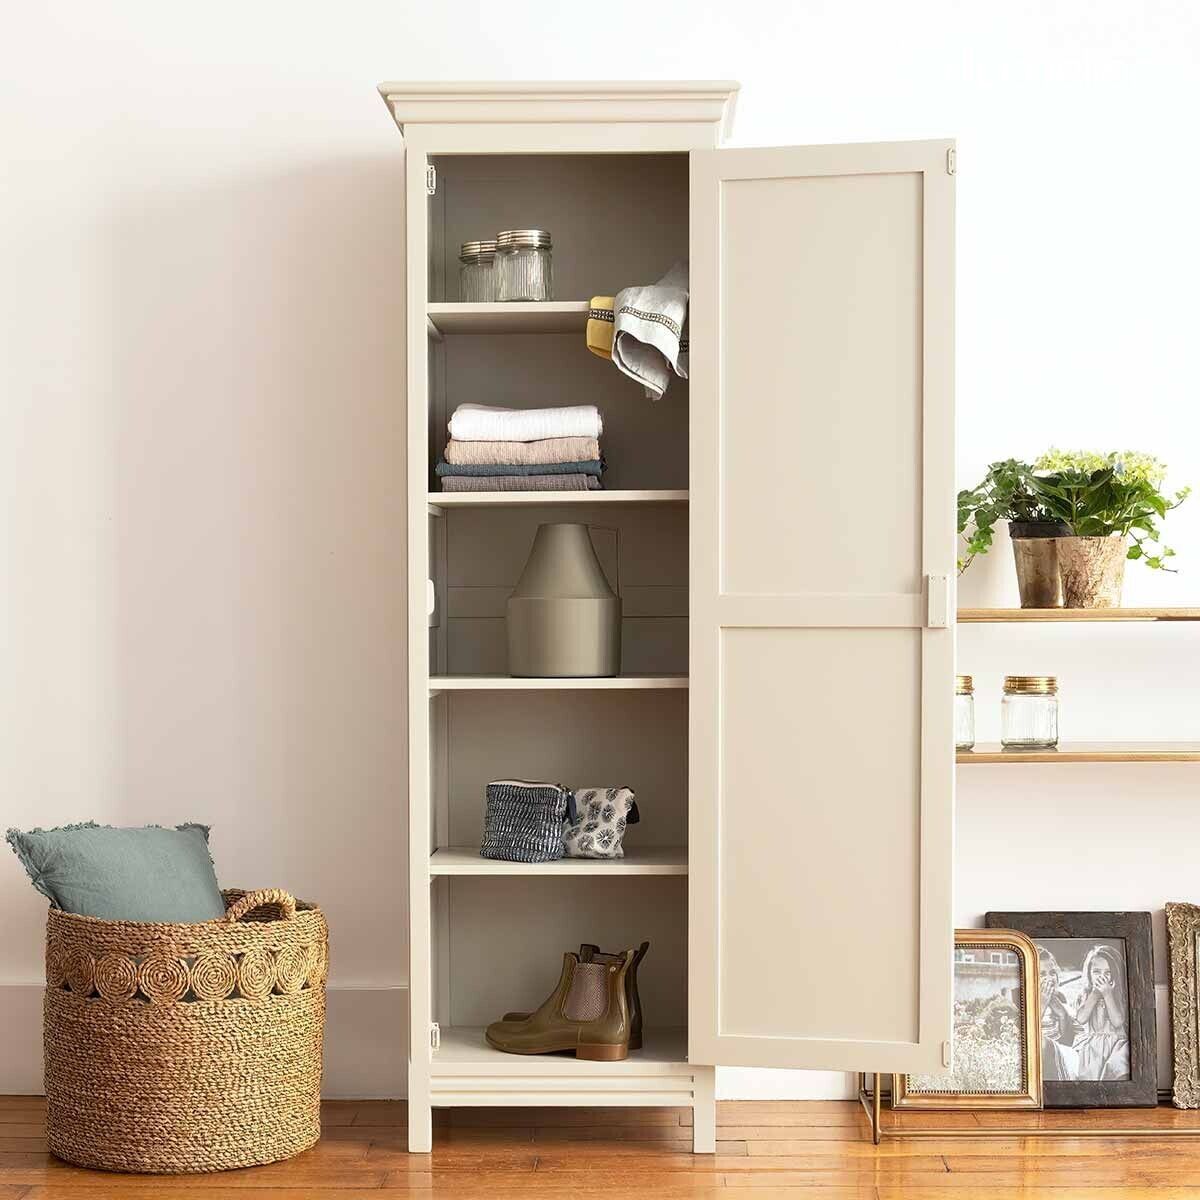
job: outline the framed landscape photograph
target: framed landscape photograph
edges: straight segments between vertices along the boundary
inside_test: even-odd
[[[980,1108],[997,1109],[1041,1108],[1041,1075],[1037,1021],[1037,952],[1032,942],[1019,931],[970,929],[955,931],[953,1012],[954,1064],[951,1072],[892,1076],[892,1103],[895,1108],[924,1109]]]
[[[1156,1029],[1150,913],[1140,912],[988,912],[984,920],[990,928],[1017,929],[1030,937],[1037,948],[1041,1054],[1044,1104],[1048,1107],[1154,1106],[1157,1102]]]

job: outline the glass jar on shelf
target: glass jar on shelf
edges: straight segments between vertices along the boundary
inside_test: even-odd
[[[954,722],[955,748],[960,751],[972,749],[975,743],[975,721],[973,687],[973,678],[969,675],[956,675],[955,680]]]
[[[544,229],[503,230],[497,237],[495,266],[497,283],[497,301],[548,301],[553,299],[552,256],[551,234]]]
[[[464,241],[460,250],[459,261],[460,301],[466,303],[486,303],[496,301],[496,284],[495,257],[497,244],[495,240]]]
[[[1052,748],[1058,744],[1058,713],[1059,707],[1057,678],[1050,676],[1005,676],[1001,716],[1001,742],[1004,747],[1018,749]]]

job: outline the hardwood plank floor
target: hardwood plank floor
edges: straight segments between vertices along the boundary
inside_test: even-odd
[[[715,1156],[691,1155],[690,1109],[461,1109],[437,1113],[433,1155],[407,1154],[404,1102],[330,1101],[323,1106],[324,1137],[318,1147],[285,1163],[218,1174],[169,1177],[116,1175],[75,1168],[52,1157],[46,1149],[44,1100],[32,1097],[0,1097],[0,1200],[112,1200],[153,1196],[173,1200],[343,1200],[453,1197],[457,1200],[547,1200],[551,1197],[674,1200],[922,1200],[1196,1200],[1200,1195],[1200,1139],[1093,1137],[973,1137],[969,1131],[1015,1120],[1011,1114],[884,1114],[913,1128],[956,1128],[966,1136],[870,1142],[864,1113],[854,1102],[725,1102],[718,1104],[718,1144]],[[1097,1111],[1029,1113],[1018,1118],[1025,1128],[1083,1126],[1104,1129],[1132,1123],[1131,1113]],[[1139,1124],[1200,1129],[1200,1114],[1164,1109],[1135,1115]]]

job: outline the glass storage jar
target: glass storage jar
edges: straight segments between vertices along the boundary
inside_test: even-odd
[[[975,743],[975,722],[973,688],[973,678],[969,675],[956,675],[955,682],[954,723],[955,745],[956,750],[971,750]]]
[[[496,301],[496,274],[494,265],[496,250],[496,240],[467,241],[462,244],[459,257],[460,261],[459,279],[460,285],[460,301],[466,303],[481,303]]]
[[[1058,741],[1058,689],[1056,677],[1047,676],[1005,676],[1001,718],[1001,742],[1004,747],[1019,748],[1045,748],[1057,746]]]
[[[500,301],[547,301],[553,298],[551,234],[547,231],[535,229],[503,231],[497,235],[495,266],[497,285],[496,299]]]

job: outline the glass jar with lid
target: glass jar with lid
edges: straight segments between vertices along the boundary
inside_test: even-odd
[[[497,237],[495,267],[497,283],[497,301],[547,301],[553,298],[551,234],[544,229],[503,230]]]
[[[496,301],[496,275],[494,264],[497,244],[495,240],[465,241],[460,248],[459,262],[460,301],[467,303],[483,303]]]
[[[973,678],[969,675],[956,675],[955,680],[954,722],[955,748],[960,751],[972,749],[975,743],[975,721],[973,687]]]
[[[1056,676],[1005,676],[1001,718],[1001,742],[1004,747],[1029,749],[1055,747],[1058,742],[1058,688]]]

